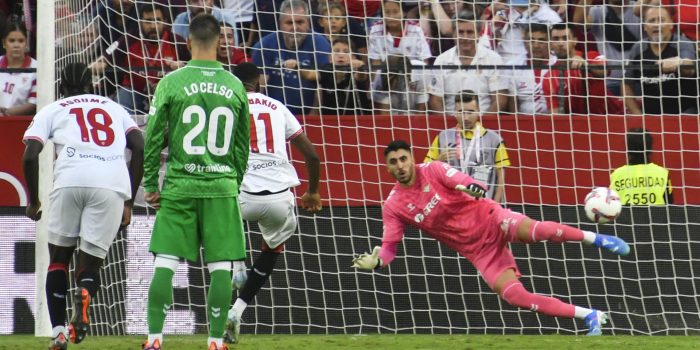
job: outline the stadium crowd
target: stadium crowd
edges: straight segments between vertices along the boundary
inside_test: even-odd
[[[499,113],[507,112],[533,114],[566,113],[593,115],[627,114],[698,114],[697,38],[700,31],[700,8],[698,0],[549,0],[499,0],[491,2],[476,0],[103,0],[88,1],[57,0],[57,57],[89,61],[100,92],[113,97],[133,114],[145,114],[157,83],[167,73],[182,66],[190,57],[187,45],[187,24],[200,12],[212,13],[222,24],[219,60],[230,68],[242,62],[253,62],[262,69],[261,87],[269,95],[286,103],[295,114],[409,114],[450,115],[454,109],[454,97],[467,90],[478,94],[481,112]],[[11,29],[20,22],[32,27],[22,50],[30,52],[36,31],[31,11],[15,0],[0,6],[0,17],[9,19],[3,29],[3,48],[9,52],[0,59],[0,68],[27,68],[32,60],[10,59]],[[0,99],[0,113],[5,114],[15,106],[31,102],[31,79],[22,79],[30,88],[17,89],[27,95]],[[0,86],[7,95],[12,77],[19,73],[0,73]]]

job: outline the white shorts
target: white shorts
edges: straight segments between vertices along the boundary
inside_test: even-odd
[[[80,237],[80,250],[91,255],[104,259],[119,229],[123,213],[124,201],[123,195],[115,191],[101,188],[75,187],[67,187],[54,190],[50,196],[50,204],[48,221],[49,231],[48,241],[52,244],[65,247],[72,247],[76,246]]]
[[[278,194],[264,195],[253,195],[243,192],[240,193],[239,198],[241,212],[243,220],[250,221],[257,221],[261,231],[263,238],[269,247],[273,249],[277,247],[283,243],[295,232],[297,224],[294,195],[291,191],[286,191]]]

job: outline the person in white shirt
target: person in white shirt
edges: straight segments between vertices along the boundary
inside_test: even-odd
[[[400,2],[396,0],[384,0],[382,5],[383,9],[383,20],[375,23],[370,27],[368,38],[368,56],[372,65],[376,65],[386,60],[388,55],[398,55],[405,56],[413,60],[419,60],[425,62],[428,58],[432,57],[428,42],[418,22],[414,20],[408,21],[404,20]]]
[[[429,92],[430,90],[429,111],[434,112],[440,112],[444,111],[449,113],[454,112],[455,98],[461,91],[470,90],[478,93],[479,109],[487,113],[492,112],[496,113],[507,108],[507,98],[508,82],[503,76],[503,71],[492,69],[433,69]],[[477,44],[478,26],[472,13],[466,11],[459,14],[453,23],[455,36],[455,46],[437,57],[434,63],[435,66],[446,65],[469,65],[473,66],[488,65],[503,65],[501,58],[495,51]]]
[[[234,276],[233,283],[239,291],[238,298],[229,311],[224,341],[228,343],[238,343],[241,316],[250,302],[268,279],[274,268],[277,259],[284,250],[284,244],[296,230],[295,199],[289,188],[298,186],[300,182],[287,154],[287,140],[303,155],[309,178],[308,188],[301,198],[302,208],[314,213],[322,209],[321,199],[318,189],[320,173],[320,160],[308,138],[294,115],[279,101],[259,93],[259,76],[258,67],[252,63],[242,63],[234,68],[233,72],[242,82],[248,92],[249,108],[251,115],[251,145],[247,171],[243,179],[239,198],[242,217],[247,221],[257,221],[263,237],[261,252],[246,277]]]
[[[31,115],[35,113],[36,109],[36,72],[11,73],[7,72],[0,72],[0,116],[25,115]],[[37,62],[26,53],[28,48],[28,40],[27,31],[23,24],[19,22],[11,22],[7,27],[2,39],[2,44],[6,51],[5,55],[0,57],[0,69],[15,68],[37,68]]]
[[[560,82],[561,70],[550,68],[557,64],[557,56],[550,51],[549,28],[544,24],[532,23],[530,27],[529,34],[525,36],[528,50],[531,54],[523,61],[516,59],[506,63],[506,65],[531,65],[531,69],[515,69],[509,71],[509,94],[512,99],[509,103],[512,112],[530,114],[559,113],[560,97],[568,96],[565,90],[560,94]]]
[[[51,203],[48,218],[50,264],[46,278],[46,298],[54,334],[48,349],[66,349],[68,337],[72,343],[81,343],[89,330],[89,306],[100,288],[99,269],[117,232],[130,223],[132,205],[143,174],[143,158],[144,140],[141,132],[125,109],[108,98],[87,93],[91,88],[92,76],[84,63],[70,63],[61,72],[60,87],[64,98],[47,105],[38,112],[25,133],[24,173],[30,198],[25,215],[34,220],[39,220],[42,214],[38,191],[39,169],[38,156],[46,142],[53,141],[56,155]],[[79,249],[75,265],[77,290],[73,297],[74,312],[66,333],[66,296],[68,289],[68,267],[77,244]],[[128,168],[125,159],[125,147],[131,151],[131,159]]]
[[[527,31],[529,25],[534,23],[551,24],[561,23],[562,18],[543,1],[539,2],[527,0],[507,0],[506,8],[495,12],[490,30],[486,32],[492,34],[490,38],[488,36],[484,37],[480,40],[481,44],[493,49],[500,55],[504,62],[507,62],[518,59],[525,59],[527,52],[523,36]],[[502,3],[494,2],[494,11],[496,5],[504,6]]]

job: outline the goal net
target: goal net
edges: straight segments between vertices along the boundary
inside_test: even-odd
[[[408,227],[396,260],[387,268],[367,274],[350,268],[352,258],[382,242],[381,206],[394,183],[383,167],[383,147],[394,138],[411,142],[417,162],[423,161],[434,138],[443,130],[455,130],[452,98],[467,87],[494,104],[480,102],[482,126],[499,134],[506,146],[510,163],[505,169],[503,205],[536,219],[556,221],[585,229],[617,235],[632,244],[632,253],[624,259],[580,244],[511,245],[527,290],[557,297],[573,304],[610,311],[611,323],[604,331],[616,334],[697,334],[700,330],[697,274],[700,246],[700,151],[696,92],[694,113],[686,104],[683,87],[697,80],[696,60],[683,61],[677,71],[687,75],[656,75],[657,82],[676,78],[677,113],[639,116],[614,113],[609,101],[625,104],[619,93],[605,89],[606,78],[585,75],[599,69],[594,56],[586,69],[571,69],[572,59],[557,67],[541,66],[487,59],[478,69],[458,60],[434,61],[446,45],[456,45],[450,34],[471,29],[483,34],[478,44],[498,49],[504,28],[485,20],[470,28],[429,19],[438,6],[449,19],[462,2],[452,1],[411,10],[413,3],[404,2],[403,15],[422,19],[403,22],[401,36],[386,34],[375,2],[347,1],[346,33],[331,35],[332,42],[320,35],[295,51],[275,44],[295,39],[280,16],[280,0],[237,16],[224,9],[224,17],[239,24],[254,20],[259,30],[256,40],[248,37],[252,31],[235,27],[229,45],[219,52],[230,64],[250,56],[267,75],[266,93],[285,102],[298,116],[322,160],[323,211],[315,216],[298,209],[299,225],[269,281],[243,316],[242,333],[276,334],[339,333],[440,333],[501,334],[582,333],[582,322],[547,317],[514,308],[499,300],[468,261],[424,234]],[[178,14],[188,11],[184,1],[168,0],[148,1],[56,0],[56,69],[76,60],[94,64],[96,90],[130,107],[141,126],[157,80],[187,58],[171,31]],[[153,271],[153,259],[147,248],[156,213],[140,201],[129,228],[117,236],[101,273],[103,287],[93,306],[92,335],[146,334],[147,291]],[[654,140],[652,161],[669,169],[674,205],[625,207],[615,223],[597,226],[586,219],[581,202],[593,186],[610,186],[610,172],[627,163],[626,134],[630,128],[645,128]],[[208,273],[200,261],[181,264],[175,275],[174,305],[166,320],[165,334],[205,333],[207,328],[206,303]],[[557,48],[548,27],[543,41],[528,23],[516,26],[533,38],[527,45],[531,55],[544,49],[546,60]],[[312,1],[311,20],[319,33],[342,17],[336,5],[318,9],[319,1]],[[249,261],[259,255],[261,240],[257,224],[247,222]],[[658,92],[643,84],[631,87],[636,104],[652,103]],[[629,59],[608,60],[609,75],[621,78],[622,63],[643,70]],[[594,100],[589,82],[598,79],[603,85],[603,95]],[[290,151],[301,178],[306,179],[302,156]],[[576,48],[601,46],[591,33]],[[477,3],[467,9],[481,17],[486,4]],[[513,9],[504,7],[490,14],[511,16]],[[267,33],[262,52],[251,46]],[[619,26],[609,25],[605,30],[630,35]],[[364,3],[370,13],[362,14],[352,3]],[[674,35],[671,44],[680,47],[683,40]],[[298,199],[306,187],[305,183],[294,191]],[[500,91],[510,91],[510,96],[499,100]],[[460,88],[448,87],[458,76]],[[341,54],[351,49],[354,57]],[[672,102],[662,102],[667,111]],[[485,112],[492,107],[501,113]]]

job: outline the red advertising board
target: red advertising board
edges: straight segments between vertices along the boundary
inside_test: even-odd
[[[0,183],[0,206],[15,206],[26,205],[26,200],[27,196],[24,181],[22,166],[22,158],[24,150],[24,145],[22,141],[23,134],[31,121],[31,117],[9,117],[0,117]]]
[[[506,143],[512,165],[506,171],[506,195],[508,203],[549,204],[580,204],[592,186],[609,186],[609,173],[626,162],[625,130],[634,127],[643,127],[653,134],[655,151],[652,160],[670,170],[676,204],[700,204],[700,116],[595,117],[581,116],[520,116],[502,115],[483,117],[484,125],[500,133]],[[411,116],[307,116],[301,118],[306,131],[323,161],[321,191],[327,205],[351,206],[380,205],[394,183],[383,167],[383,147],[393,139],[404,139],[412,144],[418,161],[422,160],[432,139],[444,128],[451,127],[452,122],[441,117]],[[21,195],[12,183],[23,183],[21,159],[24,147],[21,141],[23,133],[30,121],[29,117],[2,117],[0,121],[0,146],[2,150],[0,165],[0,206],[19,206]],[[293,152],[294,164],[302,178],[306,178],[301,155]]]

